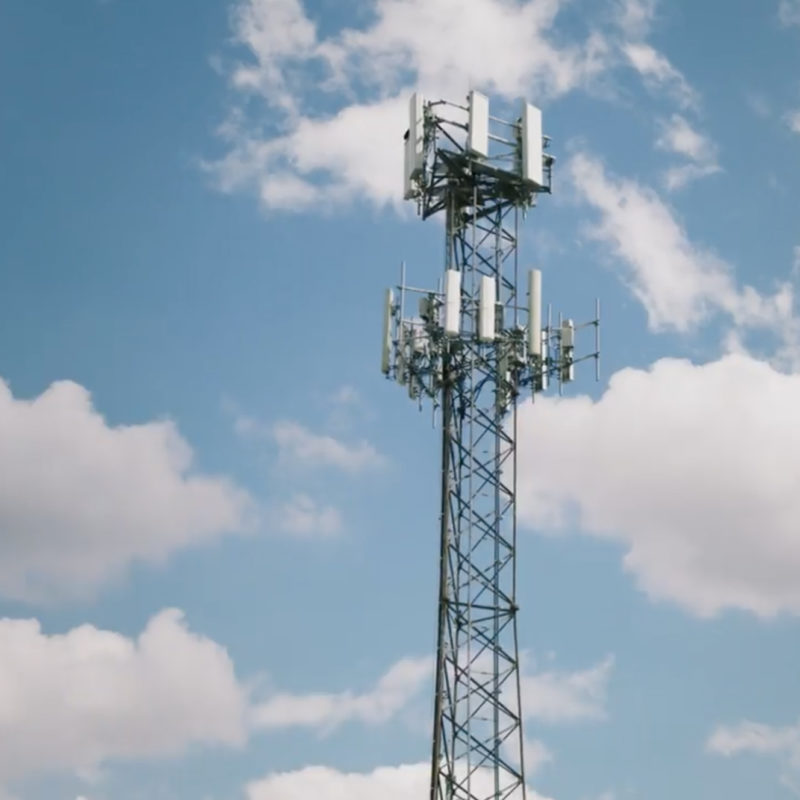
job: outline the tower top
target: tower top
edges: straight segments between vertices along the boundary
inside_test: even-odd
[[[554,157],[548,153],[549,139],[542,134],[542,114],[540,109],[526,101],[522,102],[519,117],[510,121],[491,116],[488,97],[476,91],[470,91],[465,106],[445,101],[426,101],[420,93],[413,93],[409,106],[409,126],[405,138],[404,181],[404,199],[417,201],[421,216],[427,217],[438,212],[454,201],[460,207],[506,204],[524,207],[534,205],[537,193],[550,193],[551,173]]]

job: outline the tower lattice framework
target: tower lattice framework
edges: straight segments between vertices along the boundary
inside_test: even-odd
[[[477,314],[481,274],[494,278],[499,289],[498,310],[513,321],[518,315],[516,296],[518,206],[507,200],[494,201],[490,206],[461,205],[459,188],[451,185],[447,202],[447,268],[462,272],[463,336],[445,341],[441,394],[443,440],[440,585],[431,790],[431,800],[470,799],[480,797],[507,798],[524,789],[517,633],[516,574],[516,359],[523,337],[504,336],[492,344],[477,340]],[[480,193],[474,185],[471,201]]]
[[[439,595],[430,800],[522,800],[526,798],[517,624],[517,401],[523,388],[544,389],[551,375],[564,382],[573,378],[575,325],[569,320],[542,326],[535,281],[530,277],[528,294],[520,298],[519,230],[522,219],[541,192],[550,192],[551,159],[538,110],[524,103],[522,117],[507,123],[491,118],[495,134],[489,134],[488,100],[473,92],[465,106],[411,99],[410,127],[406,137],[406,199],[416,199],[421,216],[445,215],[444,281],[433,291],[409,288],[401,280],[399,303],[391,291],[386,296],[383,371],[405,386],[414,400],[430,399],[441,414],[442,438]],[[406,316],[407,294],[418,294],[418,315]]]

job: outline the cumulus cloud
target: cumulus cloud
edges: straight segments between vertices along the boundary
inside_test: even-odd
[[[180,611],[168,609],[153,617],[136,640],[86,624],[58,636],[45,634],[36,620],[0,620],[0,778],[1,783],[48,771],[91,771],[110,759],[134,759],[182,755],[191,744],[238,746],[246,742],[246,695],[236,678],[233,666],[225,650],[213,641],[188,631]]]
[[[386,460],[371,443],[364,439],[348,441],[333,435],[315,432],[298,422],[290,420],[267,423],[239,412],[235,405],[230,404],[235,417],[234,428],[237,434],[245,440],[277,446],[277,465],[282,468],[292,468],[289,472],[295,480],[301,474],[306,481],[312,471],[336,470],[351,475],[356,475],[385,466]],[[340,509],[313,496],[306,489],[292,489],[271,501],[268,512],[264,516],[275,529],[302,539],[317,539],[334,537],[342,531],[343,521]],[[358,394],[350,387],[342,387],[330,398],[332,409],[327,426],[351,428],[350,415],[359,402]]]
[[[626,44],[623,49],[631,66],[637,71],[645,83],[651,90],[660,92],[664,91],[669,95],[683,108],[696,108],[699,103],[699,97],[683,75],[669,60],[665,55],[646,42],[637,41]]]
[[[433,664],[432,658],[405,658],[396,663],[382,676],[373,689],[360,694],[354,692],[297,694],[278,693],[253,708],[252,715],[253,725],[257,728],[268,729],[298,726],[317,729],[327,733],[347,722],[356,721],[369,725],[383,724],[392,718],[408,704],[431,679]]]
[[[379,205],[400,204],[399,190],[402,173],[402,150],[400,136],[407,123],[408,98],[404,95],[366,103],[350,105],[330,116],[299,118],[289,132],[266,140],[256,139],[246,125],[241,125],[229,137],[232,147],[214,168],[219,177],[221,189],[230,191],[255,183],[262,203],[267,208],[299,210],[313,206],[322,213],[335,210],[339,204],[361,199]]]
[[[649,32],[655,18],[656,6],[656,0],[619,0],[617,16],[618,23],[628,39],[633,40],[641,40]]]
[[[374,0],[369,24],[362,28],[347,27],[320,41],[302,5],[296,0],[239,0],[234,17],[234,37],[248,52],[248,60],[235,67],[233,78],[235,85],[260,91],[268,100],[275,97],[274,88],[296,79],[295,69],[317,60],[329,75],[330,89],[373,88],[374,94],[387,96],[413,83],[435,92],[462,91],[468,83],[481,84],[489,91],[511,97],[528,89],[539,95],[556,96],[579,86],[602,69],[606,46],[598,37],[556,47],[550,37],[563,0],[527,0],[513,5],[497,0],[474,0],[468,7],[451,0]],[[474,41],[485,43],[485,58],[475,59]],[[448,29],[448,41],[443,43],[440,32]]]
[[[525,772],[529,777],[538,773],[544,766],[553,761],[553,755],[549,748],[540,740],[524,737],[523,742],[523,753]]]
[[[372,689],[360,694],[355,692],[293,694],[277,693],[254,707],[252,713],[253,725],[257,728],[309,727],[327,733],[347,722],[356,721],[369,725],[382,724],[393,718],[421,693],[432,680],[434,663],[431,658],[409,658],[396,662],[380,679]],[[520,679],[523,716],[552,724],[604,718],[607,695],[607,685],[613,669],[613,658],[609,657],[591,668],[577,671],[524,671]],[[540,751],[538,761],[545,757]]]
[[[0,381],[0,530],[0,594],[33,602],[76,596],[93,591],[124,571],[133,562],[161,563],[177,549],[217,538],[224,532],[244,529],[250,501],[247,494],[222,478],[192,472],[192,451],[171,422],[165,421],[111,427],[93,407],[88,391],[73,382],[57,382],[33,400],[15,399],[8,386]]]
[[[523,714],[527,717],[550,723],[562,723],[605,718],[608,684],[615,663],[613,657],[608,657],[596,665],[588,669],[572,672],[551,671],[523,674],[520,680]]]
[[[238,415],[235,422],[235,430],[240,436],[250,439],[272,441],[277,445],[280,459],[288,463],[313,468],[322,467],[339,469],[346,472],[355,473],[384,465],[384,458],[371,443],[365,440],[349,443],[330,435],[316,433],[300,423],[290,420],[282,420],[272,424],[267,424],[247,415]]]
[[[232,24],[237,40],[248,48],[254,60],[248,64],[239,64],[232,74],[233,85],[240,89],[257,92],[269,102],[289,112],[296,112],[296,101],[292,89],[288,67],[292,63],[313,57],[316,46],[316,27],[305,14],[299,0],[250,0],[233,6]]]
[[[662,134],[657,144],[664,149],[684,156],[694,161],[706,161],[715,158],[714,146],[706,137],[694,130],[685,118],[679,114],[674,114],[662,127]]]
[[[780,0],[778,11],[779,20],[785,27],[796,25],[800,26],[800,0]]]
[[[595,21],[592,34],[578,39],[561,30],[558,19],[565,0],[524,0],[515,4],[499,0],[472,0],[468,5],[451,0],[372,0],[363,27],[346,27],[321,36],[300,0],[238,0],[232,16],[233,38],[243,54],[229,71],[232,88],[240,103],[219,131],[226,144],[226,154],[208,166],[223,191],[255,190],[265,208],[297,211],[312,207],[324,213],[359,200],[378,206],[401,206],[402,149],[400,137],[407,124],[407,99],[413,87],[430,96],[459,100],[473,86],[507,101],[524,95],[540,103],[578,89],[591,90],[622,64],[633,67],[650,89],[671,96],[682,108],[696,108],[699,98],[680,71],[645,39],[655,19],[656,0],[608,0],[605,22]],[[695,178],[708,162],[677,167],[670,180],[676,185]],[[482,56],[475,59],[474,42],[480,40]]]
[[[800,791],[798,776],[800,772],[800,723],[788,726],[774,726],[748,721],[744,721],[735,725],[718,727],[709,738],[706,744],[707,752],[728,758],[747,754],[774,759],[781,769],[780,781],[796,794]]]
[[[608,174],[600,160],[585,153],[578,153],[569,162],[568,169],[578,196],[598,212],[599,222],[587,230],[591,237],[605,244],[627,269],[623,276],[633,293],[646,309],[651,330],[689,331],[716,311],[726,312],[738,327],[772,329],[786,342],[794,341],[797,332],[793,312],[794,296],[791,284],[780,285],[773,296],[764,296],[749,286],[737,287],[731,266],[712,252],[693,243],[670,209],[654,190],[635,181]],[[681,144],[687,149],[699,146],[688,139]]]
[[[623,564],[650,597],[674,601],[696,615],[709,616],[727,608],[742,609],[764,617],[784,611],[800,614],[800,539],[796,536],[800,509],[800,461],[800,375],[783,374],[767,364],[744,355],[730,355],[704,366],[677,359],[661,359],[648,370],[626,369],[614,374],[604,395],[596,402],[587,397],[564,399],[542,397],[520,411],[520,437],[535,436],[536,448],[520,448],[519,492],[521,521],[530,527],[555,531],[573,527],[589,534],[620,542],[627,548]]]
[[[236,108],[219,131],[227,150],[220,159],[206,164],[222,191],[253,190],[267,209],[332,211],[359,200],[381,207],[401,208],[402,152],[400,137],[407,124],[407,98],[414,87],[430,97],[463,98],[469,88],[477,88],[507,102],[525,95],[539,104],[579,89],[594,91],[620,66],[632,67],[652,91],[672,97],[683,109],[698,107],[699,98],[681,72],[645,39],[655,19],[656,0],[608,0],[591,26],[593,32],[580,38],[561,28],[559,17],[566,0],[472,0],[467,5],[453,0],[371,0],[362,26],[345,27],[322,36],[300,0],[237,0],[232,17],[233,39],[241,53],[228,71]],[[693,163],[676,169],[670,180],[677,185],[697,177],[703,166]],[[474,42],[481,41],[481,57],[476,59]]]
[[[371,800],[378,797],[384,800],[417,800],[429,793],[430,779],[430,765],[425,763],[379,767],[368,773],[346,773],[328,767],[314,766],[291,772],[275,773],[247,785],[245,791],[247,800],[297,800],[301,798],[347,798],[351,800]],[[472,793],[478,796],[493,796],[493,778],[491,773],[479,770],[472,778]],[[547,800],[542,796],[529,788],[526,796],[532,800]],[[522,792],[510,794],[508,800],[520,800]]]
[[[348,64],[357,79],[374,81],[384,90],[397,90],[407,84],[407,77],[414,76],[419,87],[443,94],[462,92],[468,84],[481,85],[490,93],[511,97],[527,92],[546,97],[557,96],[584,84],[606,65],[607,44],[597,35],[573,44],[555,45],[553,35],[557,15],[563,5],[562,0],[532,0],[511,4],[497,0],[474,0],[467,6],[452,0],[378,0],[374,5],[375,20],[367,29],[347,29],[329,45],[337,64]],[[475,41],[482,41],[482,58],[475,57]],[[442,40],[442,30],[449,31],[446,44]]]
[[[717,173],[721,169],[718,163],[716,145],[706,136],[696,131],[682,115],[676,113],[667,121],[662,122],[660,135],[656,143],[657,147],[685,158],[688,162],[671,168],[665,173],[665,183],[669,190],[679,189],[694,180]]]
[[[789,128],[793,133],[800,134],[800,110],[795,110],[788,113],[785,118],[787,124]]]
[[[282,456],[288,460],[311,467],[321,467],[326,466],[338,468],[348,472],[358,472],[383,464],[383,458],[369,442],[363,441],[353,444],[347,444],[332,436],[316,434],[298,423],[289,421],[275,423],[273,435]]]
[[[348,27],[321,39],[299,0],[239,0],[233,16],[234,39],[247,55],[230,70],[232,87],[243,102],[220,131],[228,152],[210,167],[223,191],[254,188],[266,208],[330,210],[359,199],[380,206],[401,205],[402,133],[407,123],[407,99],[412,86],[432,95],[460,99],[472,85],[509,100],[523,94],[541,101],[592,83],[615,59],[607,36],[595,33],[580,41],[566,42],[554,32],[563,0],[529,0],[513,4],[498,0],[472,0],[468,5],[450,0],[374,0],[366,27]],[[244,111],[245,99],[259,98],[271,112],[272,128]],[[475,59],[474,41],[482,41],[483,57]],[[443,29],[449,30],[446,42],[440,37]]]
[[[746,721],[733,726],[721,726],[716,729],[707,742],[708,751],[727,757],[744,753],[763,755],[787,756],[800,767],[800,725],[781,727]]]
[[[297,494],[280,507],[278,515],[278,524],[284,531],[302,538],[322,538],[334,536],[341,531],[342,525],[341,515],[338,509],[332,506],[319,503],[306,494]]]
[[[328,733],[350,721],[369,726],[386,724],[410,705],[432,681],[432,657],[399,659],[369,690],[303,694],[275,693],[262,702],[253,702],[250,691],[237,679],[232,661],[222,646],[189,630],[180,611],[171,608],[153,616],[139,636],[131,638],[86,624],[62,634],[47,634],[36,620],[0,620],[0,739],[6,743],[0,755],[0,797],[4,786],[36,774],[56,772],[91,775],[111,760],[134,760],[180,756],[192,745],[242,746],[254,732],[300,727]],[[569,721],[601,715],[610,661],[576,674],[549,672],[523,676],[523,700],[530,704],[527,715],[548,722]],[[540,741],[525,741],[531,773],[553,756]],[[274,776],[267,785],[274,792],[282,791],[283,781]]]

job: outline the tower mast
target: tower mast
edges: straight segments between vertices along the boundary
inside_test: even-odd
[[[522,389],[543,390],[552,374],[560,383],[573,379],[575,325],[570,321],[541,327],[541,273],[529,270],[527,295],[520,298],[518,244],[520,222],[540,193],[550,193],[552,160],[542,133],[540,109],[523,102],[520,117],[508,122],[489,116],[489,98],[471,91],[466,105],[426,101],[417,93],[411,99],[405,158],[405,199],[415,200],[422,218],[444,214],[446,243],[444,273],[439,289],[427,291],[399,285],[399,303],[390,289],[385,299],[383,372],[407,387],[412,400],[430,399],[441,414],[442,438],[439,595],[430,800],[525,800],[525,791],[516,596],[517,400]],[[405,316],[408,293],[418,296],[418,315]]]

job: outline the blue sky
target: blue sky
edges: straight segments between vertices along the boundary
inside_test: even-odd
[[[407,97],[415,89],[457,101],[472,87],[486,92],[500,111],[524,96],[541,106],[557,160],[553,194],[528,216],[522,238],[522,261],[543,269],[546,299],[577,319],[591,317],[595,296],[603,298],[603,377],[596,385],[588,368],[562,399],[543,397],[521,409],[521,635],[530,796],[558,800],[775,799],[800,795],[800,538],[800,319],[796,298],[800,259],[800,11],[797,0],[660,0],[337,0],[7,0],[0,8],[0,443],[0,797],[4,800],[294,800],[299,797],[419,798],[426,786],[436,595],[437,436],[400,390],[378,374],[381,294],[405,259],[413,283],[432,285],[441,269],[442,226],[418,221],[401,200],[401,149]]]

